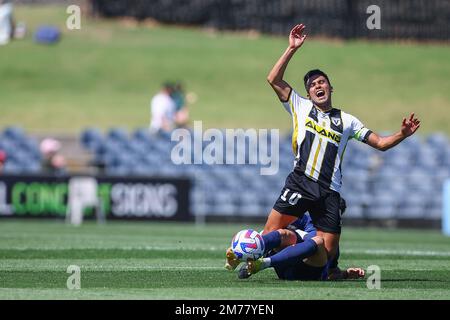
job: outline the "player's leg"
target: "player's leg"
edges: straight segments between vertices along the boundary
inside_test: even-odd
[[[263,239],[265,244],[265,248],[266,252],[274,248],[282,246],[287,246],[286,241],[291,241],[293,238],[289,239],[290,235],[285,233],[282,229],[297,219],[297,217],[282,214],[273,209],[272,209],[263,232]],[[234,253],[231,247],[226,250],[226,257],[225,268],[231,271],[235,270],[241,262]]]
[[[324,239],[320,236],[316,236],[311,239],[314,239],[317,245],[317,251],[312,255],[308,257],[303,260],[304,263],[310,266],[317,267],[324,267],[327,263],[327,252],[325,248],[324,241]]]
[[[333,258],[337,251],[339,243],[341,230],[341,198],[338,192],[324,192],[322,188],[321,192],[322,194],[320,199],[314,203],[311,208],[310,213],[313,223],[317,230],[317,235],[323,238],[324,242],[324,246],[327,252],[328,260]]]
[[[310,202],[307,198],[302,196],[302,193],[294,190],[296,186],[292,181],[292,177],[288,176],[285,186],[282,191],[269,215],[263,231],[263,235],[270,232],[285,228],[299,217],[300,217],[305,213]],[[226,262],[225,267],[229,270],[233,270],[238,266],[240,262],[236,257],[230,247],[226,253]]]
[[[285,229],[280,229],[263,234],[262,237],[264,242],[265,252],[266,253],[276,248],[281,249],[287,246],[297,243],[297,236],[293,231]]]
[[[284,229],[280,229],[278,230],[272,231],[263,235],[262,236],[264,243],[265,250],[264,255],[265,256],[271,251],[275,249],[278,251],[288,246],[296,244],[298,239],[296,233],[290,230]],[[247,264],[245,264],[240,268],[238,276],[241,280],[250,277]]]
[[[323,245],[323,241],[324,240],[317,236],[295,244],[287,247],[275,254],[270,257],[265,258],[261,258],[257,260],[247,262],[247,266],[249,274],[254,274],[264,269],[272,267],[277,268],[284,268],[294,266],[308,257],[315,255],[320,245]],[[294,233],[293,231],[286,230],[289,232]]]
[[[272,209],[269,215],[267,220],[262,234],[264,234],[284,228],[297,219],[299,218],[296,216],[291,215],[283,214],[274,209]]]
[[[286,228],[291,223],[301,216],[307,211],[312,199],[309,191],[303,189],[303,184],[298,184],[298,179],[293,172],[286,179],[285,185],[275,203],[269,215],[264,228],[263,234],[273,231]]]
[[[264,234],[262,237],[264,242],[265,252],[266,253],[276,248],[281,249],[294,244],[297,242],[297,238],[296,234],[292,231],[285,229],[280,229]],[[226,258],[227,256],[225,268],[229,270],[233,270],[239,265],[241,261],[237,259],[236,255],[234,254],[232,249],[230,247],[226,253]]]
[[[274,208],[281,208],[281,210],[291,212],[297,212],[302,215],[306,211],[305,206],[300,200],[294,204],[284,203],[279,204],[286,201],[279,198],[275,204],[269,215],[262,234],[263,236],[267,234],[284,228],[297,219],[298,219],[298,216],[282,213]],[[241,262],[236,256],[230,247],[226,252],[226,259],[225,268],[231,271],[236,269],[236,268]],[[280,246],[278,236],[282,235],[273,234],[270,243],[276,243],[274,244],[269,244],[269,247],[275,248]]]
[[[324,247],[326,251],[328,259],[329,260],[331,260],[335,255],[339,246],[340,234],[336,233],[332,233],[323,231],[319,229],[317,231],[317,235],[324,239]]]

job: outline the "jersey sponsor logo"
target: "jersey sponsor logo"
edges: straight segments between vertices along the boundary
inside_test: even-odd
[[[320,126],[315,122],[311,119],[307,118],[305,124],[306,127],[310,128],[322,136],[326,137],[330,139],[339,144],[341,140],[341,135],[337,133],[331,131],[325,128]]]

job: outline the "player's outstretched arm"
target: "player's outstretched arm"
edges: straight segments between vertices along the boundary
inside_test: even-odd
[[[291,88],[288,83],[283,80],[284,74],[287,66],[290,60],[295,53],[303,44],[306,38],[306,34],[303,34],[305,27],[302,23],[294,27],[291,31],[289,37],[289,46],[274,66],[268,75],[267,80],[274,90],[278,96],[281,101],[286,101],[288,100]]]
[[[333,269],[335,270],[331,273],[330,273],[327,279],[327,280],[334,281],[340,280],[355,279],[360,279],[365,277],[365,271],[361,268],[353,267],[345,270],[340,270],[339,268]]]
[[[420,122],[418,118],[414,118],[414,113],[412,113],[409,119],[404,118],[401,127],[400,131],[392,135],[386,137],[382,137],[373,132],[369,135],[367,143],[371,146],[381,151],[385,151],[395,146],[406,138],[410,136],[415,133],[420,126]]]

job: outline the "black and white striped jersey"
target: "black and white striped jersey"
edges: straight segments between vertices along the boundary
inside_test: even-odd
[[[300,96],[296,91],[292,89],[288,100],[282,104],[292,116],[293,124],[292,146],[296,161],[294,171],[300,171],[313,180],[335,191],[340,192],[342,176],[341,166],[346,147],[348,141],[353,138],[359,141],[367,142],[366,141],[371,132],[357,118],[338,109],[334,108],[325,113],[316,108],[311,101]]]

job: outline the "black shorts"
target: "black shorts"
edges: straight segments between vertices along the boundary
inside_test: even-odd
[[[302,217],[304,213],[308,211],[315,227],[321,231],[340,234],[341,232],[341,214],[340,205],[341,199],[339,193],[321,185],[301,173],[296,172],[292,172],[287,178],[283,189],[280,196],[275,203],[273,209],[283,214],[290,215],[298,217]]]
[[[325,267],[316,267],[308,265],[304,262],[300,262],[294,266],[286,267],[282,268],[278,267],[274,269],[280,279],[285,280],[290,280],[317,281],[321,280],[323,271]]]

